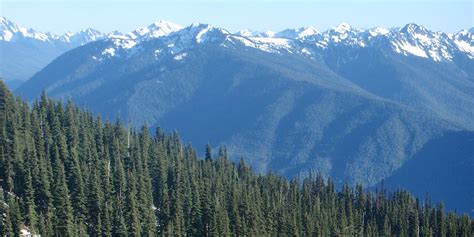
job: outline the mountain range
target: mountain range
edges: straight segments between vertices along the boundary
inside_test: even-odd
[[[53,60],[58,56],[67,51],[81,45],[104,38],[106,35],[94,29],[87,29],[74,33],[69,32],[63,35],[58,35],[40,32],[20,26],[5,17],[0,17],[0,56],[0,77],[12,88],[16,88],[22,83],[27,80]]]
[[[177,129],[185,139],[197,146],[225,144],[234,159],[242,156],[259,172],[273,171],[291,177],[314,171],[334,178],[338,184],[349,182],[375,186],[385,179],[387,185],[404,187],[432,194],[434,199],[449,200],[448,208],[469,211],[473,210],[472,190],[454,187],[473,187],[474,149],[474,38],[472,29],[452,34],[432,31],[420,25],[408,24],[399,28],[386,29],[381,27],[360,30],[344,23],[320,33],[313,27],[290,29],[275,33],[245,30],[234,33],[206,24],[193,24],[184,28],[166,21],[160,21],[126,34],[118,33],[103,35],[95,40],[68,51],[56,58],[17,89],[16,93],[30,100],[37,98],[43,90],[57,99],[70,99],[110,119],[121,117],[130,120],[135,124],[148,124],[154,127],[160,126],[168,130]],[[445,178],[437,186],[435,175]]]

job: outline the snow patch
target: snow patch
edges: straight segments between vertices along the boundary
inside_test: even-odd
[[[368,31],[370,35],[374,37],[377,36],[382,35],[386,35],[390,33],[390,30],[387,29],[382,27],[376,27],[374,28],[373,28],[369,30]]]
[[[301,30],[298,35],[298,38],[302,38],[313,35],[318,34],[320,33],[313,27],[305,27],[300,29]]]
[[[102,55],[106,56],[110,56],[111,57],[115,56],[115,48],[109,48],[105,49],[102,53]]]
[[[302,54],[311,55],[312,55],[312,51],[311,53],[307,48],[303,48],[301,51]]]
[[[272,31],[265,31],[264,33],[263,31],[262,37],[275,37],[276,33]]]
[[[397,43],[393,42],[392,44],[395,48],[396,52],[401,53],[402,53],[405,55],[411,54],[416,56],[421,57],[428,58],[428,57],[423,49],[417,46],[411,44],[407,42],[399,42]]]
[[[318,34],[320,33],[315,29],[316,28],[309,26],[311,27],[304,27],[296,29],[287,29],[277,33],[276,35],[275,33],[275,37],[281,38],[300,39]]]
[[[235,39],[242,43],[243,44],[247,47],[257,48],[256,47],[256,45],[250,40],[246,38],[242,37],[234,37],[234,39]]]
[[[352,30],[351,24],[350,26],[348,23],[342,22],[344,23],[342,23],[337,26],[333,28],[334,31],[338,33],[343,34],[347,32]]]
[[[472,44],[466,43],[468,42],[458,40],[454,40],[455,45],[456,45],[459,50],[464,52],[467,53],[468,57],[472,59],[474,58],[474,45]]]
[[[156,49],[154,52],[155,59],[156,58],[158,58],[162,52],[162,50],[160,49]]]
[[[255,37],[251,39],[257,42],[262,43],[269,44],[282,47],[289,47],[290,45],[290,40],[282,38],[269,38]]]
[[[114,41],[114,43],[115,45],[124,49],[128,49],[133,48],[136,44],[137,46],[137,42],[133,40],[127,39],[129,40],[124,40]]]
[[[206,40],[207,37],[205,37],[207,32],[209,32],[211,30],[211,26],[208,25],[208,26],[200,31],[199,32],[196,36],[195,38],[197,43],[200,43]]]
[[[427,35],[421,34],[414,34],[413,37],[423,43],[430,43],[431,40],[430,39]]]
[[[1,37],[0,35],[0,39],[6,41],[11,41],[11,40],[13,37],[13,33],[5,29],[1,32],[3,32],[2,35]]]
[[[255,47],[266,52],[277,53],[281,52],[278,50],[284,49],[287,51],[291,52],[292,51],[291,40],[282,38],[272,38],[252,37],[254,38],[249,38],[255,43]]]
[[[180,61],[186,58],[187,57],[187,53],[183,53],[179,54],[175,56],[174,55],[174,60],[179,61]]]

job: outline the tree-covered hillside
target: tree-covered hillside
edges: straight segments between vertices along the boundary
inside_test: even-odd
[[[381,187],[375,192],[365,192],[362,186],[350,187],[346,185],[338,192],[333,182],[316,175],[289,181],[273,174],[257,175],[242,160],[238,165],[228,161],[225,147],[214,153],[208,145],[204,159],[197,157],[195,149],[189,145],[183,144],[176,132],[168,135],[158,129],[153,133],[145,126],[139,131],[129,130],[123,121],[109,122],[94,117],[91,113],[82,111],[70,103],[55,102],[44,95],[30,107],[26,102],[13,97],[4,84],[0,82],[0,177],[1,181],[0,204],[1,217],[0,236],[17,236],[21,225],[27,225],[32,232],[46,236],[213,236],[272,236],[276,235],[323,236],[472,236],[474,223],[468,216],[445,212],[442,204],[432,204],[429,199],[423,200],[414,199],[406,190],[389,194]]]

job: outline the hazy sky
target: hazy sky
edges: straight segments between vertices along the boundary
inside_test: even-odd
[[[91,27],[105,32],[115,30],[126,32],[142,26],[146,26],[159,19],[167,20],[185,26],[194,22],[207,23],[233,31],[248,28],[255,30],[269,30],[276,31],[284,29],[311,25],[322,31],[337,25],[342,22],[346,22],[358,28],[368,28],[376,26],[397,27],[413,22],[423,25],[433,30],[449,32],[454,32],[474,26],[473,20],[474,8],[473,0],[395,0],[387,1],[365,0],[361,1],[347,0],[299,0],[294,1],[284,0],[258,0],[254,1],[244,0],[180,0],[176,1],[142,0],[135,1],[127,0],[74,0],[0,0],[0,14],[25,27],[56,33],[63,33],[67,31],[75,31],[85,28]]]

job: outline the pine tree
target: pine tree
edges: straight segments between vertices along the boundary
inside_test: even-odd
[[[57,146],[54,146],[52,154],[54,156],[54,160],[55,166],[54,171],[56,179],[55,178],[54,191],[55,223],[54,225],[55,229],[54,231],[56,236],[73,236],[74,231],[73,212],[69,198],[69,191],[67,187],[65,174],[63,165],[62,161],[59,157],[59,152]]]
[[[126,224],[125,218],[126,214],[126,183],[125,172],[121,158],[116,158],[115,161],[116,162],[115,167],[115,176],[114,178],[115,182],[114,186],[115,194],[114,203],[115,215],[114,213],[115,218],[113,222],[113,236],[128,236],[128,228]],[[118,157],[118,152],[116,149],[115,153]]]
[[[87,208],[89,212],[88,215],[88,231],[89,235],[94,236],[100,236],[102,232],[102,218],[101,216],[103,212],[101,205],[102,201],[102,197],[97,173],[92,168],[92,172],[89,176],[88,186],[89,194],[87,204]]]
[[[1,222],[0,229],[0,236],[14,236],[13,229],[12,219],[10,215],[10,207],[4,199],[4,195],[3,190],[0,186],[0,224]]]
[[[418,237],[420,232],[419,227],[419,223],[417,209],[412,209],[414,210],[410,210],[409,215],[409,220],[408,235],[414,237]]]
[[[333,181],[311,172],[308,177],[289,180],[274,174],[256,174],[242,159],[237,163],[230,162],[225,146],[220,146],[216,156],[212,157],[211,145],[207,145],[205,156],[201,159],[191,145],[183,146],[177,131],[166,135],[159,127],[153,137],[146,126],[136,131],[131,124],[125,127],[121,120],[104,122],[89,111],[83,112],[69,102],[65,105],[47,98],[45,92],[30,108],[29,104],[14,98],[0,81],[0,175],[1,183],[0,196],[0,235],[17,236],[22,223],[41,236],[160,236],[167,235],[212,236],[277,236],[281,235],[314,236],[473,236],[473,220],[468,216],[445,211],[444,204],[433,205],[428,197],[422,204],[406,191],[387,192],[382,186],[372,193],[358,184],[353,189],[347,184],[338,189]]]
[[[17,198],[12,194],[8,194],[7,197],[8,212],[7,221],[7,231],[5,232],[13,232],[13,236],[19,236],[20,225],[22,224],[22,219],[19,204]]]
[[[140,236],[141,234],[141,227],[140,223],[138,206],[137,202],[136,191],[136,181],[134,176],[129,172],[127,174],[128,181],[129,180],[126,194],[126,198],[127,208],[126,213],[128,225],[128,232],[130,236]]]
[[[212,149],[210,145],[211,144],[207,144],[206,146],[206,150],[205,157],[206,161],[211,161],[212,159]]]

